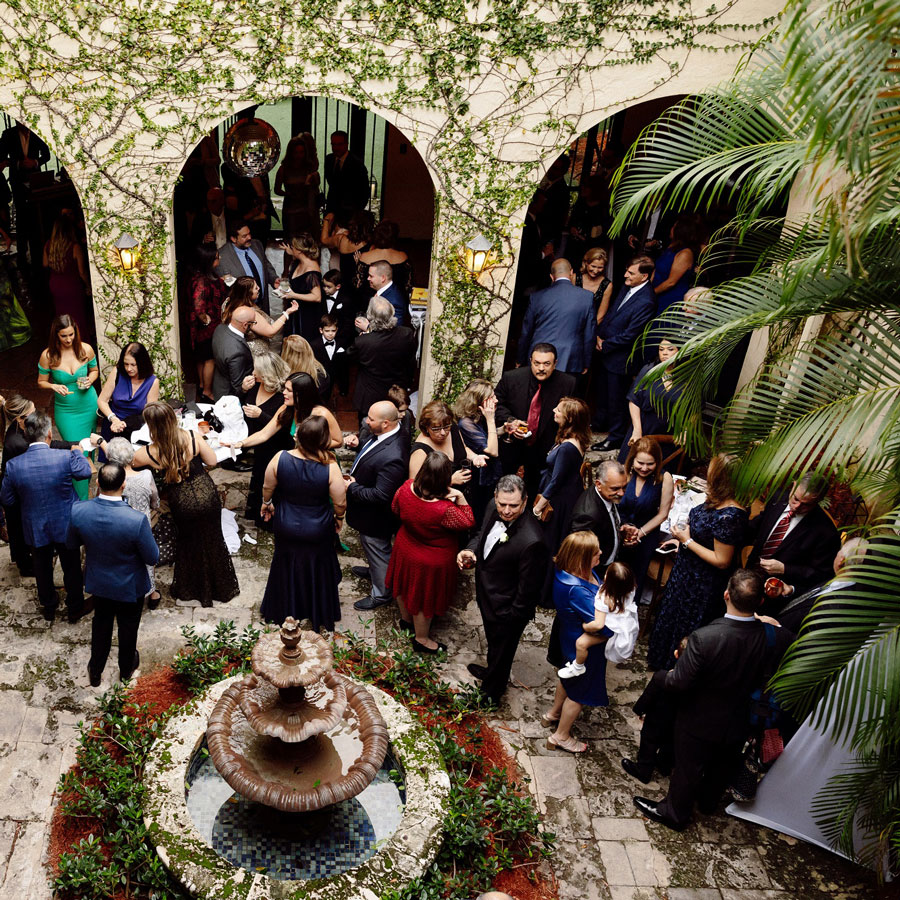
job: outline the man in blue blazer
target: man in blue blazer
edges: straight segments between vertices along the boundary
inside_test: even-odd
[[[370,287],[375,292],[375,296],[380,296],[389,301],[394,309],[394,313],[397,319],[397,325],[404,326],[410,326],[410,318],[408,310],[408,300],[400,289],[392,280],[393,275],[391,264],[385,260],[378,260],[368,266],[368,282]]]
[[[53,553],[57,553],[63,573],[69,622],[73,624],[94,607],[84,602],[80,554],[66,546],[66,536],[72,507],[76,498],[72,480],[91,478],[91,466],[80,450],[51,449],[52,425],[50,417],[42,411],[35,411],[26,418],[23,431],[29,447],[26,451],[8,462],[0,494],[0,502],[4,506],[20,505],[25,542],[32,548],[36,586],[44,618],[49,622],[54,619],[59,600],[53,581]]]
[[[517,362],[520,367],[528,363],[531,351],[536,343],[552,343],[557,351],[557,369],[578,378],[587,372],[594,346],[596,325],[593,310],[592,292],[574,285],[574,273],[569,262],[562,258],[554,261],[551,267],[552,286],[532,294],[526,313],[518,346]]]
[[[91,686],[98,687],[110,651],[114,619],[118,623],[119,652],[118,659],[121,680],[128,680],[140,663],[136,645],[144,598],[151,588],[147,567],[158,563],[159,551],[146,516],[127,505],[123,498],[126,473],[123,466],[108,461],[98,472],[100,495],[92,500],[73,505],[66,542],[73,548],[85,547],[85,587],[93,596],[95,607],[88,674]]]
[[[656,298],[650,280],[655,267],[651,257],[641,256],[631,260],[625,272],[624,285],[610,306],[608,313],[597,327],[596,347],[600,354],[599,365],[594,373],[595,410],[592,427],[599,431],[608,425],[609,433],[607,439],[592,446],[591,450],[604,451],[620,447],[626,432],[627,405],[626,396],[632,380],[629,363],[634,344],[656,312]]]

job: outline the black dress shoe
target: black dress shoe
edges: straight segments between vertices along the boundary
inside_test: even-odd
[[[447,651],[447,646],[440,642],[436,642],[438,647],[432,648],[420,643],[414,636],[412,639],[412,646],[414,651],[419,653],[434,654]]]
[[[621,758],[621,766],[624,771],[632,777],[638,780],[644,784],[648,784],[652,778],[652,770],[649,775],[645,775],[645,770],[640,767],[637,763],[627,758]]]
[[[474,677],[483,681],[488,673],[487,668],[475,663],[469,663],[467,666],[467,671]]]
[[[158,608],[160,604],[161,600],[161,596],[158,591],[155,591],[157,597],[148,596],[147,601],[146,601],[148,610],[154,610]]]
[[[140,662],[140,656],[139,651],[136,650],[134,656],[131,671],[127,673],[120,673],[120,680],[125,681],[129,680],[133,675],[135,671],[139,668]]]
[[[220,468],[241,473],[252,471],[252,464],[235,460],[227,459],[219,464]]]
[[[648,799],[643,797],[635,796],[633,802],[636,808],[646,817],[675,831],[680,832],[686,828],[686,824],[680,824],[659,812],[657,803]]]
[[[351,566],[351,573],[355,576],[367,580],[371,580],[370,568],[367,566]]]
[[[41,612],[44,619],[49,622],[53,622],[55,618],[56,611],[56,607],[51,607],[41,606]]]
[[[76,610],[69,609],[68,614],[68,622],[71,624],[75,624],[82,618],[93,611],[95,606],[93,598],[91,597],[85,599],[80,608]]]
[[[394,603],[393,598],[389,598],[376,599],[370,595],[360,599],[353,604],[354,609],[362,611],[371,611],[376,609]]]
[[[598,442],[591,445],[590,450],[596,452],[607,452],[615,449],[615,445],[608,440],[603,440],[605,441]]]
[[[90,686],[95,687],[99,687],[101,683],[102,672],[100,673],[94,673],[88,665],[88,670],[89,682]]]

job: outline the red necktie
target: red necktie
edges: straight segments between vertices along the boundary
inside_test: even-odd
[[[794,513],[788,508],[785,513],[772,532],[765,543],[760,554],[761,558],[771,558],[778,549],[786,534]]]
[[[538,383],[537,389],[530,402],[527,418],[528,429],[531,433],[530,442],[535,440],[540,418],[542,405],[541,392],[542,384]]]

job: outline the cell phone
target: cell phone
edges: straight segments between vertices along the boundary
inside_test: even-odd
[[[676,552],[678,548],[677,544],[667,547],[663,547],[661,546],[656,549],[656,552],[662,554],[667,554],[671,553]]]
[[[461,462],[460,467],[463,470],[467,470],[471,471],[473,467],[473,461],[467,458]]]

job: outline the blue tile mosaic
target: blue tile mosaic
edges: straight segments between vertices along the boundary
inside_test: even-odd
[[[235,793],[219,775],[208,756],[205,743],[191,760],[186,781],[187,804],[196,829],[217,853],[234,865],[253,871],[265,871],[271,878],[292,880],[320,878],[341,873],[356,867],[376,853],[379,845],[397,829],[403,813],[406,792],[393,782],[389,774],[393,769],[402,774],[402,768],[390,752],[373,782],[358,796],[329,808],[308,813],[286,813],[249,801]]]

